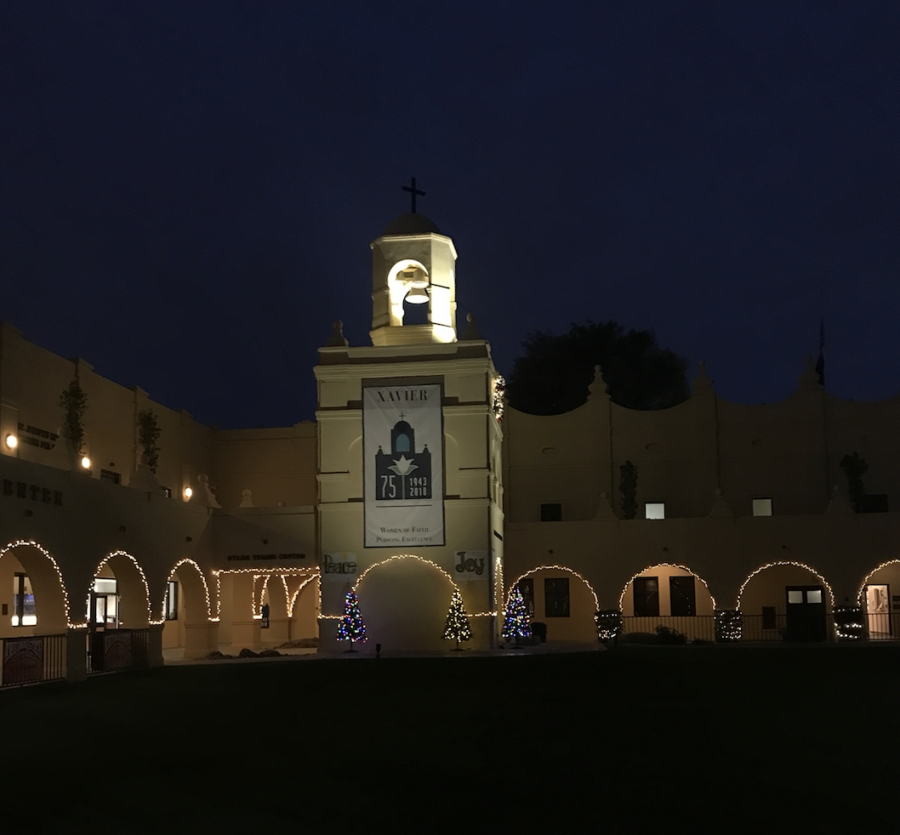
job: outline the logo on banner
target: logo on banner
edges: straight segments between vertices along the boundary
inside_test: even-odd
[[[404,419],[405,415],[401,411],[399,420],[391,430],[391,449],[390,454],[383,452],[381,445],[375,455],[376,479],[376,498],[381,501],[393,500],[402,501],[412,501],[432,498],[432,477],[431,456],[426,443],[421,451],[416,450],[414,428]]]
[[[365,547],[440,546],[444,544],[442,386],[437,383],[401,384],[363,386],[364,461],[365,465]]]

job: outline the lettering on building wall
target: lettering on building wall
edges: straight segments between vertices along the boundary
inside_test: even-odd
[[[363,385],[363,440],[364,476],[365,548],[404,546],[429,547],[445,545],[444,515],[443,421],[442,404],[443,388],[441,384],[409,384],[405,385]]]
[[[25,482],[17,482],[10,479],[3,479],[2,486],[2,492],[4,496],[30,500],[58,506],[63,506],[63,492],[59,490],[54,490],[37,485],[32,485]]]
[[[281,554],[257,554],[227,555],[227,561],[248,561],[281,560],[294,560],[305,559],[306,554],[300,553],[285,553]]]
[[[487,560],[487,552],[482,550],[476,550],[472,551],[459,551],[455,552],[455,560],[454,571],[451,573],[456,581],[474,581],[486,576]]]
[[[323,581],[351,581],[355,580],[358,568],[355,553],[332,553],[323,555],[321,573]]]

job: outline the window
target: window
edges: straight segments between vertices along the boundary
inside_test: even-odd
[[[165,620],[170,621],[178,620],[178,582],[171,580],[168,583],[165,606]]]
[[[16,573],[13,578],[14,582],[13,591],[13,607],[12,626],[35,626],[37,622],[35,611],[35,601],[30,579],[25,573]]]
[[[787,594],[788,594],[788,604],[804,604],[804,594],[802,590],[789,590]]]
[[[669,577],[670,593],[671,616],[696,616],[695,581],[694,575],[674,576]]]
[[[534,582],[533,578],[520,579],[517,585],[522,596],[526,612],[533,617],[535,613],[534,598]]]
[[[560,503],[541,503],[541,522],[557,522],[562,520],[562,511]]]
[[[754,498],[752,501],[752,514],[754,517],[765,516],[772,516],[772,498]]]
[[[95,578],[90,597],[91,599],[90,618],[93,624],[107,628],[115,628],[119,627],[118,614],[118,603],[117,580],[113,578]]]
[[[777,622],[776,607],[772,606],[762,606],[762,628],[768,630],[777,629]]]
[[[167,487],[162,487],[161,489],[165,497],[170,498],[172,497],[172,492],[171,488]]]
[[[652,617],[659,616],[659,589],[657,577],[638,577],[633,580],[633,592],[634,612],[635,616]]]
[[[544,582],[545,608],[545,617],[570,617],[569,578],[547,578]]]
[[[665,519],[665,502],[647,502],[645,505],[645,519]]]
[[[100,480],[115,484],[120,484],[121,478],[120,474],[109,470],[101,469],[100,474]]]

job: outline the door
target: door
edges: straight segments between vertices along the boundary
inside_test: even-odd
[[[885,584],[868,584],[865,589],[866,593],[865,597],[867,622],[869,637],[875,639],[889,638],[892,631],[891,627],[889,586]]]
[[[786,621],[785,640],[797,642],[825,641],[827,637],[824,589],[822,586],[786,586]]]

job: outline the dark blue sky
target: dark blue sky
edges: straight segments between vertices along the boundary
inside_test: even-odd
[[[427,194],[418,207],[456,241],[460,323],[473,310],[501,371],[509,374],[525,334],[537,328],[559,331],[587,317],[655,330],[662,345],[707,364],[720,394],[747,403],[781,399],[793,391],[805,354],[816,354],[820,311],[826,316],[828,390],[839,396],[873,400],[900,393],[900,3],[892,2],[458,2],[245,2],[59,3],[0,0],[0,313],[36,342],[65,356],[81,355],[117,383],[142,385],[158,401],[220,426],[284,425],[314,417],[316,351],[340,317],[352,345],[370,344],[370,241],[409,204],[400,187],[413,174]]]

